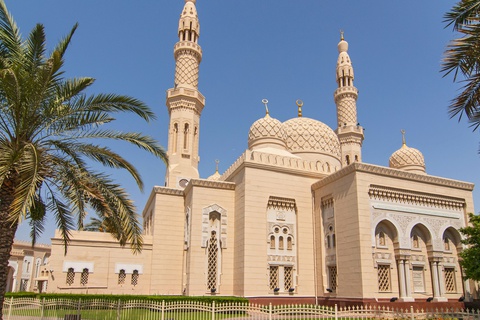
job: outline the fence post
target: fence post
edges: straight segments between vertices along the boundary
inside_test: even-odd
[[[164,320],[165,318],[165,300],[162,300],[161,316],[161,320]]]
[[[117,308],[117,320],[120,320],[121,318],[121,299],[118,299]]]
[[[10,300],[10,302],[8,314],[7,320],[9,320],[11,315],[13,302],[13,295]]]
[[[269,303],[269,320],[272,320],[272,311],[273,313],[272,307],[272,303]]]
[[[77,309],[77,315],[81,315],[81,298],[79,298]]]
[[[414,309],[413,304],[411,307],[410,305],[411,319],[412,320],[416,319],[414,317]]]
[[[335,320],[338,320],[338,308],[336,303],[334,307],[335,315]]]
[[[215,320],[215,301],[213,301],[212,304],[212,315],[211,320]]]
[[[43,297],[41,304],[41,319],[43,319],[44,315],[44,314],[45,298]]]

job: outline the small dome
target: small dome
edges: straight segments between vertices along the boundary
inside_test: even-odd
[[[425,162],[423,154],[417,149],[409,147],[404,143],[401,148],[392,154],[389,160],[389,165],[391,168],[400,169],[407,171],[425,174]]]
[[[285,140],[286,134],[281,122],[276,119],[271,117],[267,114],[265,117],[258,120],[253,123],[249,130],[248,143],[250,149],[261,144],[270,144],[277,145],[285,149]]]
[[[342,39],[341,40],[338,44],[337,47],[339,53],[346,52],[348,51],[348,42]]]
[[[216,172],[212,175],[207,178],[207,180],[211,180],[215,181],[219,180],[219,179],[221,176],[218,171],[217,169]]]
[[[339,162],[341,156],[339,139],[333,130],[325,124],[319,121],[312,119],[303,117],[299,117],[288,120],[283,124],[286,134],[286,143],[289,151],[295,154],[307,153],[322,154],[331,157]]]

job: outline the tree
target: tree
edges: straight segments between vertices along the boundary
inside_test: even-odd
[[[459,33],[460,37],[454,40],[448,45],[444,55],[442,70],[445,76],[451,73],[454,73],[454,80],[463,83],[462,91],[457,97],[453,99],[449,107],[449,112],[452,118],[458,115],[459,121],[465,113],[475,131],[480,125],[480,23],[480,0],[461,0],[448,12],[444,16],[447,26],[453,26],[453,29]]]
[[[460,229],[460,231],[466,238],[461,242],[469,246],[459,254],[462,259],[461,264],[464,270],[464,277],[467,279],[471,279],[476,281],[480,281],[480,216],[474,215],[470,213],[469,216],[470,226],[465,227]]]
[[[119,132],[105,126],[113,121],[116,113],[129,113],[140,117],[148,122],[154,118],[154,114],[143,102],[127,96],[112,94],[101,94],[87,95],[84,91],[94,83],[93,78],[63,78],[64,55],[76,29],[77,25],[59,42],[50,54],[46,55],[46,38],[43,25],[38,23],[24,40],[21,35],[3,0],[0,0],[0,320],[5,293],[8,261],[16,229],[21,221],[28,220],[31,226],[32,244],[41,233],[47,212],[53,215],[66,246],[70,239],[69,232],[77,226],[81,230],[87,210],[94,210],[102,217],[107,217],[114,228],[110,230],[121,245],[130,245],[135,252],[140,251],[142,244],[141,229],[135,207],[124,189],[108,175],[90,168],[89,163],[98,163],[106,167],[126,170],[134,179],[139,188],[143,189],[143,182],[136,168],[128,160],[100,142],[107,140],[115,140],[127,142],[156,156],[167,164],[167,157],[164,149],[152,138],[135,132]]]

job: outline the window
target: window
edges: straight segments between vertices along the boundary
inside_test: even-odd
[[[390,265],[378,265],[377,273],[378,275],[378,288],[379,292],[391,292],[391,286],[390,269]]]
[[[336,291],[337,285],[337,266],[329,266],[328,269],[329,283],[329,287],[332,291]]]
[[[279,284],[278,286],[279,280],[279,270],[278,266],[270,266],[269,271],[269,284],[270,290],[274,290],[279,288]]]
[[[270,240],[270,249],[275,249],[275,236],[273,235],[271,235]]]
[[[446,267],[444,268],[445,288],[446,292],[453,293],[457,292],[456,291],[455,278],[455,269],[452,267]]]
[[[80,281],[81,285],[86,285],[88,282],[89,273],[89,269],[88,268],[84,268],[81,274],[81,276]]]
[[[335,247],[336,247],[336,241],[335,234],[332,234],[332,246]]]
[[[183,148],[186,149],[188,148],[188,138],[189,128],[189,124],[186,123],[184,127],[184,143]]]
[[[134,270],[131,277],[131,285],[136,286],[138,284],[139,276],[139,272],[138,270]]]
[[[451,251],[449,238],[445,237],[444,240],[444,250],[447,251]]]
[[[293,238],[289,237],[287,239],[287,250],[292,250],[292,239]]]
[[[378,245],[381,246],[386,246],[386,242],[385,233],[381,231],[378,236]]]
[[[27,291],[28,291],[28,287],[29,281],[28,279],[23,279],[21,280],[20,291],[24,292]]]
[[[290,288],[293,288],[293,267],[290,266],[286,267],[288,266],[284,267],[284,285],[285,291],[289,291]]]
[[[73,268],[69,268],[67,272],[66,279],[66,284],[71,285],[74,283],[75,273]]]
[[[118,275],[118,284],[123,285],[125,283],[126,275],[125,270],[123,269],[121,269]]]
[[[279,250],[283,250],[284,248],[284,241],[282,236],[280,236],[279,239]]]
[[[419,244],[418,235],[413,235],[412,244],[413,248],[419,249],[417,248],[419,248]]]
[[[207,250],[208,250],[208,265],[207,288],[209,290],[216,289],[217,287],[218,262],[218,241],[216,237],[216,232],[212,230]]]

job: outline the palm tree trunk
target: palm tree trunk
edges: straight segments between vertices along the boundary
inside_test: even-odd
[[[4,181],[4,182],[0,189],[0,320],[3,320],[3,306],[7,284],[8,270],[8,261],[10,257],[10,254],[14,239],[15,234],[17,227],[17,222],[13,223],[9,221],[9,209],[14,197],[14,189],[10,179],[10,181]]]

